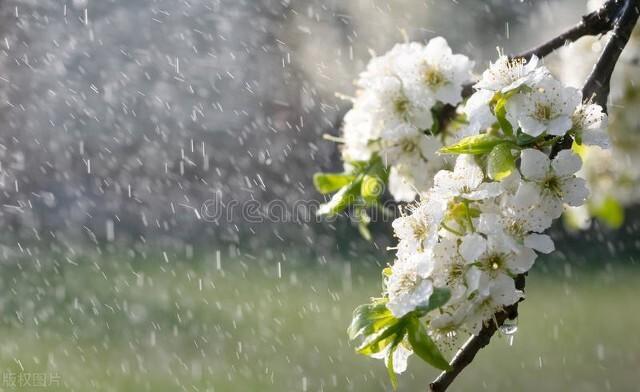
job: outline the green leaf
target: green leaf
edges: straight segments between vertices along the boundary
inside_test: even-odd
[[[393,391],[397,390],[398,386],[398,381],[397,376],[394,370],[393,357],[393,355],[397,346],[393,346],[387,353],[386,360],[387,364],[386,369],[387,367],[387,373],[392,386]]]
[[[446,304],[449,300],[451,296],[450,290],[446,288],[435,288],[432,293],[429,299],[429,303],[427,305],[419,307],[416,309],[419,313],[422,316],[433,310],[441,307]]]
[[[357,353],[370,356],[381,351],[391,343],[397,334],[402,332],[406,327],[406,319],[394,319],[393,322],[389,323],[383,328],[374,333],[367,336],[360,345],[356,349]]]
[[[439,152],[449,154],[473,154],[475,155],[489,153],[497,144],[508,142],[503,138],[489,134],[482,134],[467,137],[450,146],[446,146],[440,149]]]
[[[414,316],[409,319],[408,332],[408,339],[414,352],[422,359],[429,364],[441,370],[447,370],[451,367],[448,362],[444,357],[427,333],[426,330],[418,318]]]
[[[499,99],[496,104],[494,108],[494,112],[501,128],[503,132],[506,136],[513,136],[513,128],[510,122],[506,118],[506,104],[510,96],[508,93],[507,95]]]
[[[624,221],[624,209],[617,199],[611,196],[607,196],[596,208],[592,208],[592,214],[607,225],[612,228],[619,228]]]
[[[354,175],[343,173],[315,173],[313,177],[313,182],[315,187],[320,193],[325,194],[334,192],[353,181],[354,181],[355,177]]]
[[[347,185],[343,186],[340,190],[333,195],[330,201],[321,205],[317,213],[320,215],[329,215],[329,216],[337,214],[344,210],[347,206],[357,200],[357,198],[359,191],[360,180],[357,178]]]
[[[490,178],[497,181],[500,181],[509,176],[516,167],[514,158],[511,151],[513,147],[508,143],[503,143],[495,146],[488,155],[487,166],[487,173]]]
[[[396,320],[386,306],[386,300],[382,299],[378,299],[371,303],[358,306],[354,311],[351,323],[347,330],[350,339],[352,340],[356,338],[360,335],[364,335],[376,332],[377,331],[386,325]]]

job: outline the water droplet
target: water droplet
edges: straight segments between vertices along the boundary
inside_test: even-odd
[[[517,332],[518,328],[517,322],[517,318],[515,319],[509,319],[505,320],[503,324],[500,327],[500,331],[505,335],[509,336],[513,335]]]

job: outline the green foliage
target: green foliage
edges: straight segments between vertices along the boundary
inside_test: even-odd
[[[345,209],[348,206],[356,201],[359,193],[360,181],[355,181],[355,180],[344,186],[337,192],[333,195],[329,202],[322,204],[318,210],[318,214],[331,216],[339,213]]]
[[[414,352],[427,363],[439,369],[448,369],[448,363],[438,348],[427,334],[425,326],[421,323],[420,319],[431,311],[441,307],[449,301],[451,295],[449,290],[445,288],[436,288],[430,297],[428,304],[411,312],[400,318],[395,318],[386,306],[388,301],[385,297],[374,299],[372,303],[358,306],[354,311],[351,323],[347,330],[350,340],[361,339],[355,351],[366,356],[379,353],[385,350],[387,368],[392,385],[395,389],[397,385],[396,375],[393,371],[393,355],[399,344],[409,344]]]
[[[603,201],[596,206],[590,206],[590,210],[594,217],[595,217],[607,225],[612,228],[620,228],[624,220],[624,209],[617,199],[612,196],[607,196]]]
[[[350,162],[351,169],[347,172],[341,173],[316,173],[313,179],[314,185],[319,192],[324,194],[336,192],[328,202],[321,205],[318,211],[318,215],[334,216],[342,212],[349,206],[355,206],[355,215],[358,220],[358,228],[361,234],[365,239],[370,240],[371,236],[368,226],[370,218],[366,211],[366,207],[371,207],[383,209],[379,201],[384,191],[388,178],[388,171],[380,157],[376,155],[368,161],[362,161]]]
[[[344,173],[315,173],[313,177],[313,182],[315,187],[320,193],[325,194],[335,192],[352,182],[356,178],[353,175]]]
[[[494,109],[494,113],[503,132],[507,136],[513,136],[513,127],[510,123],[506,118],[506,104],[511,95],[512,94],[507,94],[509,95],[502,96],[498,99],[495,105]]]
[[[447,370],[450,368],[449,364],[433,341],[428,335],[424,326],[417,317],[409,317],[407,336],[410,344],[415,354],[432,366],[441,370]]]
[[[487,173],[490,178],[497,181],[500,181],[509,176],[516,167],[515,160],[512,154],[512,146],[508,143],[503,143],[495,146],[488,155],[487,164]]]
[[[377,331],[395,319],[386,306],[387,300],[383,298],[377,298],[371,303],[358,306],[354,311],[351,323],[347,330],[349,338],[353,340],[362,335],[368,335]]]
[[[417,309],[417,313],[421,316],[425,315],[431,311],[441,307],[447,303],[451,297],[450,289],[445,288],[435,288],[430,296],[428,304]]]
[[[477,155],[489,153],[496,145],[507,142],[504,138],[490,134],[481,134],[467,137],[452,145],[443,147],[438,151],[447,154],[470,154]]]

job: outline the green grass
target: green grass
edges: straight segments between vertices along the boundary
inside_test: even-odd
[[[373,265],[354,265],[350,268],[334,259],[323,265],[304,266],[288,261],[278,263],[223,258],[219,270],[215,258],[189,262],[128,259],[107,256],[54,261],[25,261],[0,267],[0,307],[3,315],[0,321],[0,365],[5,379],[0,379],[0,389],[6,387],[6,374],[57,374],[61,384],[45,390],[106,391],[355,391],[390,391],[382,362],[354,354],[344,333],[354,307],[379,293],[379,268]],[[511,347],[506,337],[497,337],[454,384],[451,390],[524,391],[640,391],[640,308],[637,302],[640,271],[618,267],[612,270],[574,271],[571,277],[534,273],[528,279],[527,299],[522,305],[518,332]],[[400,391],[424,391],[427,383],[437,373],[413,357],[408,372],[400,376]],[[5,390],[44,390],[40,388],[5,388]]]

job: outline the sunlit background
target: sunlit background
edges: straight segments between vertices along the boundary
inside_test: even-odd
[[[1,0],[0,5],[0,351],[0,390],[147,391],[390,391],[382,362],[355,355],[345,333],[354,306],[380,293],[380,268],[393,259],[390,223],[373,223],[374,241],[366,242],[347,216],[323,222],[302,207],[324,200],[311,186],[313,172],[341,169],[338,147],[321,135],[338,135],[340,123],[355,89],[352,82],[374,53],[382,54],[398,42],[445,36],[455,52],[468,54],[480,72],[502,47],[508,53],[521,51],[546,40],[579,20],[586,11],[586,1],[459,0],[386,1],[364,0],[210,0],[206,1],[146,0]],[[639,210],[630,203],[622,227],[612,229],[597,221],[588,229],[576,232],[560,222],[553,228],[558,251],[540,259],[530,276],[515,338],[497,337],[453,385],[452,390],[521,391],[637,391],[640,386],[640,315],[638,311]],[[436,373],[417,360],[400,379],[400,391],[424,390]],[[623,129],[631,136],[640,131],[640,125]]]

